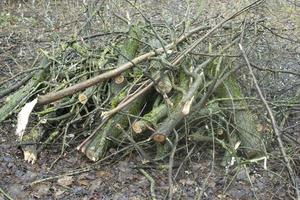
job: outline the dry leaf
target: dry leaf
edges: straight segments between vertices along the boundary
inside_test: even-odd
[[[72,184],[74,180],[72,176],[65,176],[63,177],[59,179],[58,179],[57,183],[62,186],[67,187],[71,185],[72,185]]]

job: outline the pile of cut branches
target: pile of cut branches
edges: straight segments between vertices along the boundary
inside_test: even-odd
[[[162,159],[170,155],[171,150],[182,143],[213,142],[226,149],[225,161],[229,162],[240,152],[245,158],[264,157],[265,147],[258,130],[258,114],[251,111],[237,77],[237,72],[245,63],[238,45],[248,47],[248,42],[256,32],[256,25],[264,22],[255,18],[244,20],[241,16],[258,5],[262,1],[257,1],[213,26],[199,26],[193,25],[171,29],[167,26],[153,24],[145,17],[128,24],[128,32],[114,32],[98,34],[71,40],[61,45],[52,53],[42,51],[40,61],[33,69],[26,74],[2,82],[0,96],[6,98],[6,102],[0,109],[0,123],[12,114],[21,110],[18,121],[26,125],[18,130],[26,161],[36,162],[38,152],[58,141],[62,141],[62,155],[67,148],[75,147],[93,161],[97,161],[109,153],[109,147],[129,147],[136,150],[144,162]],[[11,87],[18,78],[21,83]],[[29,126],[24,116],[24,111],[29,119]]]

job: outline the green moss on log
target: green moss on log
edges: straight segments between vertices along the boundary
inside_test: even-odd
[[[0,123],[13,113],[13,111],[24,104],[39,84],[47,79],[49,75],[49,70],[47,67],[49,64],[48,58],[44,57],[39,65],[44,68],[43,69],[29,80],[26,85],[21,88],[17,91],[11,95],[7,97],[6,102],[0,109]]]
[[[142,34],[140,24],[138,24],[133,26],[132,26],[129,32],[129,35],[127,39],[121,44],[121,48],[120,53],[121,54],[118,58],[118,66],[128,62],[128,58],[130,60],[134,58],[139,48],[140,42],[138,41],[141,37]]]
[[[254,118],[254,114],[248,109],[244,110],[234,110],[234,123],[237,129],[237,136],[241,142],[241,145],[239,149],[243,151],[248,157],[253,157],[261,155],[264,153],[264,145],[259,133],[257,131],[256,126],[257,128],[257,123]],[[243,92],[239,86],[237,80],[233,74],[216,90],[217,97],[224,98],[244,98]],[[241,107],[249,108],[249,106],[245,100],[240,100],[242,101],[234,102],[228,101],[223,103],[224,106]],[[236,140],[236,136],[233,135],[230,139],[231,139],[233,144],[237,142]]]
[[[127,129],[129,124],[128,117],[127,115],[117,114],[110,119],[108,121],[104,126],[102,130],[101,128],[96,134],[94,138],[87,144],[86,145],[84,153],[86,154],[88,158],[94,161],[98,160],[106,154],[107,148],[111,145],[111,141],[107,139],[110,138],[117,138],[121,135],[122,131],[122,130],[117,127],[117,125],[123,128],[123,129]],[[140,97],[133,102],[126,108],[123,110],[133,115],[137,115],[140,111],[143,105],[144,101],[144,97]]]
[[[143,119],[133,123],[132,126],[133,131],[138,134],[143,132],[149,127],[156,127],[159,120],[160,120],[166,116],[168,112],[168,108],[166,104],[162,104],[157,107],[155,107],[148,113],[143,116]]]

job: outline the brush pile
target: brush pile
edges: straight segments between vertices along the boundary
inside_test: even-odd
[[[261,1],[257,1],[238,12],[220,21],[213,26],[192,22],[171,27],[166,24],[153,24],[145,17],[130,22],[126,32],[110,32],[81,37],[76,37],[57,47],[55,52],[44,52],[31,73],[17,77],[21,83],[11,87],[17,79],[5,81],[1,85],[0,97],[6,97],[6,102],[0,109],[0,122],[4,121],[13,113],[19,112],[26,102],[36,99],[36,105],[20,142],[24,151],[25,160],[35,162],[38,153],[48,146],[61,143],[62,154],[67,149],[76,148],[93,161],[97,161],[111,153],[110,147],[125,147],[129,150],[136,150],[144,161],[159,160],[169,156],[173,148],[179,150],[183,145],[200,143],[215,144],[226,151],[224,159],[227,163],[238,154],[248,158],[257,158],[265,155],[265,145],[261,137],[260,114],[252,110],[246,98],[239,77],[243,75],[246,64],[239,48],[239,44],[244,47],[246,53],[251,49],[250,45],[258,33],[257,26],[265,21],[255,16],[244,21],[243,15],[258,5]]]

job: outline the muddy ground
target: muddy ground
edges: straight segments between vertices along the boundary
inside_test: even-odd
[[[39,155],[38,161],[34,164],[24,163],[22,152],[16,141],[14,133],[16,118],[15,114],[0,125],[0,186],[3,190],[0,194],[0,199],[7,199],[6,194],[15,199],[151,199],[150,182],[141,169],[145,170],[155,181],[155,191],[158,200],[166,198],[169,189],[167,165],[169,161],[148,165],[143,165],[134,151],[122,156],[117,155],[102,163],[98,169],[91,169],[85,172],[67,176],[61,176],[31,186],[32,182],[42,179],[56,176],[88,166],[93,163],[71,146],[59,161],[52,165],[60,153],[60,144],[58,143],[48,148]],[[226,168],[220,165],[224,152],[220,149],[211,150],[204,145],[196,145],[194,152],[180,168],[180,166],[184,157],[178,156],[175,161],[173,171],[181,170],[174,179],[175,193],[174,199],[293,199],[293,190],[282,158],[274,141],[274,146],[270,150],[270,157],[267,170],[264,169],[262,163]],[[23,70],[29,69],[39,53],[39,49],[50,51],[54,49],[59,42],[64,42],[81,27],[85,20],[84,15],[85,8],[82,1],[17,1],[1,0],[0,8],[0,82]],[[269,7],[269,17],[276,20],[270,20],[270,26],[276,26],[276,30],[282,28],[289,29],[289,33],[283,32],[281,37],[269,36],[274,38],[267,42],[269,46],[257,44],[264,56],[260,63],[267,63],[275,58],[278,65],[299,72],[300,67],[299,22],[299,5],[286,1],[273,2],[279,7]],[[169,20],[177,21],[201,11],[207,14],[208,19],[224,14],[231,11],[225,8],[234,7],[235,2],[225,1],[211,1],[203,6],[197,1],[144,1],[144,8],[155,10]],[[299,85],[299,76],[292,76],[288,75],[280,78],[280,83],[276,87],[271,84],[265,91],[268,96],[292,95]],[[285,133],[290,135],[299,145],[299,108],[294,110],[294,115],[289,119]],[[293,165],[297,170],[299,180],[299,147],[289,146],[289,157],[294,160]],[[261,84],[268,82],[264,77],[260,77]],[[119,15],[126,16],[125,9],[120,11]],[[265,51],[266,48],[272,48],[272,54]],[[118,149],[111,148],[109,152],[113,153]],[[188,9],[192,11],[184,13],[180,11]],[[0,103],[5,102],[5,98],[1,98]],[[102,15],[108,17],[109,12]],[[180,10],[174,14],[175,9]],[[274,13],[277,8],[279,13]],[[191,150],[186,148],[185,152]]]

